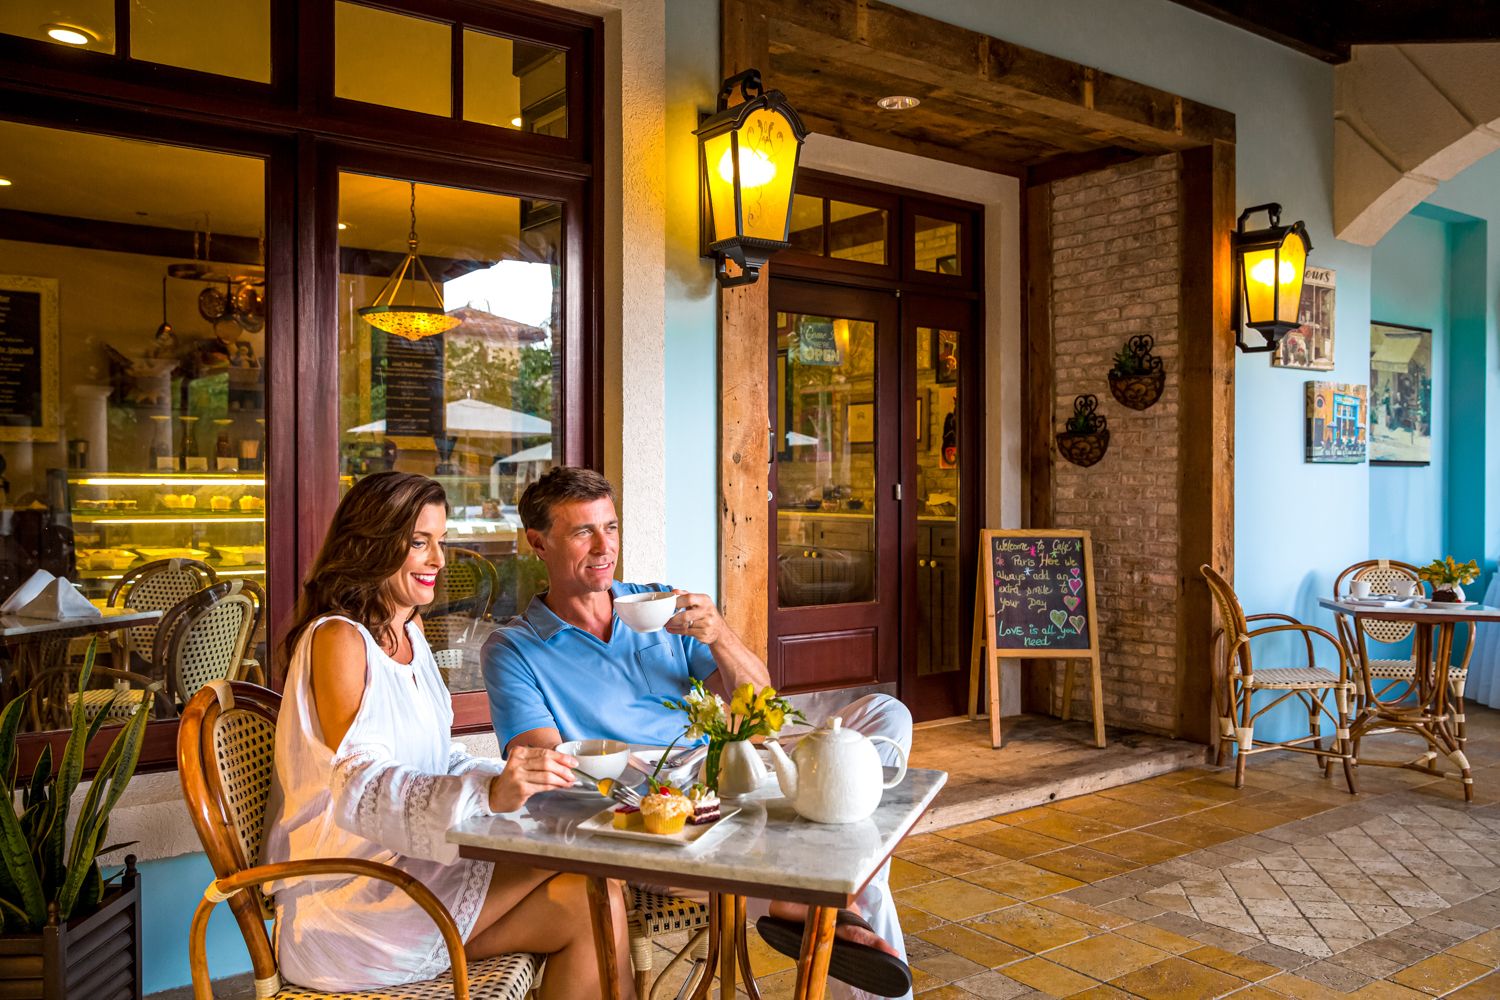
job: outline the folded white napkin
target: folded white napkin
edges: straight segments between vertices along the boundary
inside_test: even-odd
[[[23,617],[53,620],[102,617],[102,612],[90,602],[66,579],[54,577],[36,597],[22,607],[16,614]]]
[[[21,609],[41,594],[44,588],[56,578],[51,572],[39,568],[34,574],[11,594],[0,607],[0,614],[19,614]]]

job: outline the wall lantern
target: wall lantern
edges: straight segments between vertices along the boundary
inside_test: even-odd
[[[422,260],[418,250],[415,214],[415,184],[411,181],[410,220],[407,253],[370,305],[359,309],[357,314],[374,328],[414,341],[443,333],[460,325],[463,319],[445,312],[442,294]],[[416,282],[419,271],[436,304],[431,306],[415,305],[415,298],[420,289]],[[414,287],[412,304],[397,304],[395,300],[402,284],[409,280]]]
[[[781,92],[764,90],[758,70],[751,69],[725,80],[718,96],[716,112],[695,132],[700,142],[700,169],[705,193],[708,254],[717,258],[716,277],[725,287],[755,283],[770,254],[789,246],[790,213],[796,168],[806,129]],[[728,101],[738,86],[743,101],[730,108]]]
[[[1312,246],[1302,220],[1285,227],[1280,225],[1281,206],[1275,202],[1246,209],[1239,217],[1236,231],[1232,236],[1236,278],[1241,290],[1236,296],[1235,336],[1237,345],[1244,354],[1275,351],[1281,338],[1300,325],[1299,312],[1306,259]],[[1264,345],[1252,347],[1243,342],[1242,331],[1246,325],[1256,330],[1266,339]],[[1268,228],[1246,231],[1246,225],[1251,214],[1265,211],[1269,221]]]

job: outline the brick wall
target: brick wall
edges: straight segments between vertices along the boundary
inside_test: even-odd
[[[1110,431],[1109,451],[1097,465],[1083,469],[1061,458],[1053,447],[1054,526],[1087,529],[1092,532],[1106,722],[1130,728],[1171,733],[1175,726],[1176,704],[1179,521],[1177,503],[1179,465],[1178,446],[1179,160],[1171,155],[1140,160],[1052,184],[1052,283],[1054,387],[1054,432],[1063,426],[1079,393],[1095,394]],[[1133,334],[1150,333],[1167,372],[1162,398],[1145,412],[1125,408],[1111,396],[1106,378],[1114,355]],[[1078,684],[1074,718],[1087,718],[1087,683]],[[1054,686],[1054,707],[1060,707],[1060,684]]]

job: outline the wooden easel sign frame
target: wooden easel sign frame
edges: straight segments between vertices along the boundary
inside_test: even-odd
[[[1087,661],[1090,668],[1095,746],[1106,746],[1091,536],[1085,529],[983,529],[980,536],[969,696],[969,718],[977,719],[981,657],[987,673],[989,718],[992,749],[1002,746],[1000,662],[1005,659],[1068,659],[1065,667],[1062,718],[1066,721],[1070,714],[1076,661]]]

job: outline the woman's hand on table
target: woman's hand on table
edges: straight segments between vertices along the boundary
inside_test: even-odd
[[[578,762],[574,757],[541,747],[514,746],[503,771],[491,780],[489,791],[489,806],[492,811],[501,813],[515,811],[534,794],[551,789],[571,787],[575,780],[571,770]]]

